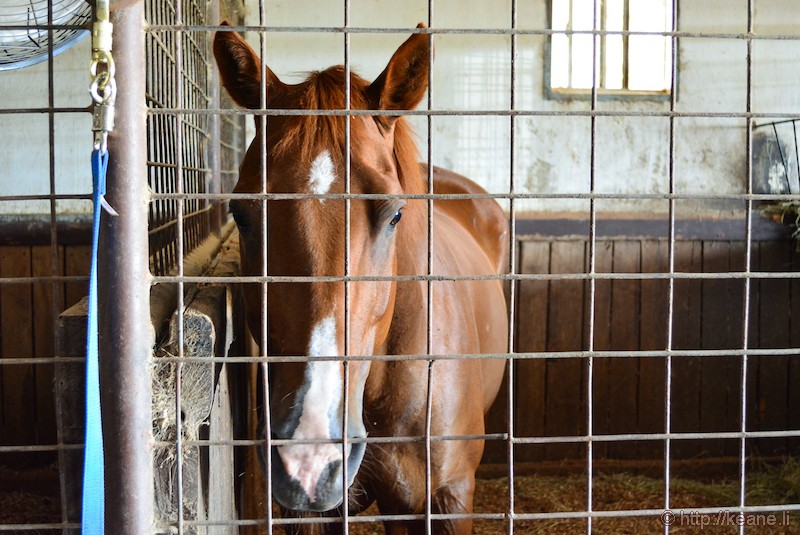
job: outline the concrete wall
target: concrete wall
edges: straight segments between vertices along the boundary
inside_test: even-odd
[[[511,37],[499,35],[436,35],[432,98],[433,110],[501,110],[510,107]],[[590,118],[533,116],[516,118],[514,178],[517,192],[566,194],[590,192]],[[595,190],[610,193],[665,193],[669,191],[669,120],[664,117],[599,117],[596,122]],[[674,178],[676,192],[683,194],[743,193],[746,180],[745,119],[725,117],[679,117],[674,122]],[[747,108],[747,42],[742,38],[681,38],[679,44],[679,85],[676,111],[683,113],[744,113]],[[503,116],[432,117],[431,161],[472,177],[494,193],[509,192],[511,119]],[[800,40],[756,39],[752,46],[751,111],[789,116],[800,116]],[[0,146],[6,170],[0,184],[0,195],[48,192],[47,115],[0,115],[7,142]],[[341,34],[272,32],[265,37],[267,62],[285,82],[299,82],[306,72],[344,62],[344,39]],[[517,39],[516,108],[521,110],[565,112],[590,110],[587,100],[548,100],[544,93],[545,36],[524,34]],[[56,117],[56,179],[58,192],[90,191],[87,159],[91,140],[89,114]],[[746,32],[747,0],[680,1],[679,29],[691,32],[708,32],[741,35]],[[510,28],[510,0],[436,0],[431,22],[438,28]],[[428,0],[351,0],[349,25],[359,28],[411,28],[428,18]],[[342,0],[267,0],[264,23],[268,26],[336,27],[345,24]],[[56,105],[88,105],[87,84],[88,41],[56,58],[57,80]],[[352,33],[350,49],[352,69],[372,80],[408,33]],[[46,105],[46,71],[44,65],[1,75],[0,93],[5,108]],[[800,5],[794,0],[755,0],[754,26],[757,37],[799,35]],[[518,28],[546,29],[546,0],[518,0]],[[519,211],[588,211],[588,201],[572,199],[519,200]],[[666,213],[667,201],[597,201],[598,211]],[[598,102],[601,110],[649,112],[668,112],[668,101],[612,100]],[[740,202],[681,201],[677,202],[680,213],[723,214],[743,206]],[[423,161],[427,159],[427,118],[413,117]],[[1,212],[48,210],[46,204],[0,205]],[[248,24],[259,25],[258,2],[248,2]],[[60,204],[62,210],[89,209],[83,202]],[[258,50],[258,35],[247,36]]]

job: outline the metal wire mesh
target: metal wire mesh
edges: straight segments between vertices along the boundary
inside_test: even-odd
[[[434,161],[432,118],[454,116],[506,117],[512,142],[509,154],[511,175],[508,191],[475,196],[435,195],[431,189],[427,194],[406,197],[428,200],[486,197],[507,200],[512,229],[518,229],[515,201],[533,199],[579,199],[587,201],[588,211],[586,267],[575,273],[522,273],[519,259],[512,253],[508,274],[491,277],[510,282],[509,318],[523,322],[517,312],[518,284],[533,282],[584,281],[586,285],[586,346],[582,350],[551,352],[515,351],[515,330],[509,334],[509,355],[423,355],[346,357],[346,361],[393,359],[426,359],[432,368],[441,359],[498,358],[509,360],[506,430],[477,437],[431,437],[429,419],[425,436],[357,439],[349,438],[342,442],[375,443],[421,441],[426,445],[428,498],[423,511],[415,515],[350,517],[345,507],[342,519],[277,519],[268,513],[263,525],[270,529],[275,525],[344,521],[345,532],[349,524],[396,519],[421,519],[430,531],[432,520],[459,516],[432,514],[430,499],[430,444],[437,441],[481,438],[504,441],[507,446],[508,478],[508,508],[502,511],[472,515],[477,519],[505,521],[509,534],[517,523],[537,519],[583,519],[585,532],[592,532],[595,521],[610,517],[661,517],[670,510],[671,444],[675,441],[727,439],[737,441],[741,490],[745,487],[747,440],[771,436],[794,437],[795,430],[754,431],[746,425],[747,401],[747,357],[795,353],[793,348],[751,349],[747,343],[752,279],[796,278],[794,271],[753,273],[749,270],[753,225],[754,202],[776,199],[772,194],[754,193],[749,184],[742,193],[688,193],[679,191],[675,180],[676,138],[674,122],[684,118],[734,118],[744,120],[749,133],[753,120],[782,117],[781,113],[753,112],[748,101],[745,111],[679,110],[677,90],[672,92],[665,110],[604,109],[593,89],[589,109],[565,110],[518,109],[515,96],[519,36],[550,35],[548,29],[518,29],[516,1],[510,6],[511,24],[507,29],[453,29],[436,27],[433,4],[427,3],[429,31],[432,35],[497,34],[510,36],[511,53],[511,92],[509,109],[460,110],[435,109],[432,103],[437,88],[431,83],[427,109],[408,114],[427,118],[427,160]],[[515,160],[521,158],[515,151],[514,138],[519,119],[529,117],[586,117],[591,125],[589,187],[587,192],[554,193],[520,192],[515,185]],[[596,186],[597,120],[607,117],[660,117],[669,121],[668,153],[669,187],[665,193],[629,192],[607,193]],[[515,432],[516,411],[522,410],[514,401],[521,385],[514,383],[517,365],[526,361],[579,359],[585,363],[585,431],[578,435],[518,436]],[[708,356],[711,349],[713,355],[734,359],[741,368],[741,416],[739,429],[723,432],[676,432],[671,429],[672,371],[675,358]],[[593,431],[595,371],[596,365],[617,358],[652,358],[664,371],[664,427],[661,432],[615,433]],[[629,280],[666,282],[665,344],[658,350],[621,351],[596,349],[597,283]],[[515,509],[515,452],[518,447],[536,444],[572,444],[585,444],[587,482],[585,508],[581,511],[551,511],[534,513]],[[606,224],[599,216],[598,202],[616,200],[659,200],[669,204],[665,224],[657,239],[666,241],[667,265],[663,271],[648,273],[616,273],[598,267],[598,246],[605,239],[598,229]],[[602,510],[592,493],[596,444],[651,441],[663,442],[664,508],[614,511]],[[681,280],[741,280],[744,300],[740,348],[677,349],[673,344],[676,286]],[[676,265],[676,243],[683,237],[682,223],[676,215],[678,201],[740,201],[745,247],[744,269],[713,273],[682,272]],[[386,280],[418,280],[427,282],[429,291],[434,280],[460,280],[456,277],[432,275],[429,269],[427,275],[391,278],[350,276],[340,277],[239,277],[236,281],[266,284],[292,282]],[[680,39],[720,39],[743,40],[749,48],[757,37],[752,33],[683,32],[678,29],[678,5],[674,6],[673,30],[658,34],[672,37],[675,43]],[[237,27],[241,31],[257,32],[263,37],[267,33],[340,32],[339,28],[264,26],[265,3],[260,4],[260,25]],[[350,3],[344,2],[344,65],[349,69],[349,34],[400,32],[392,28],[353,27],[349,25]],[[730,511],[754,513],[797,509],[798,505],[748,506],[743,489],[738,503]],[[241,362],[303,362],[307,357],[280,357],[268,355],[257,357],[228,357]],[[263,122],[274,116],[304,114],[310,112],[268,109],[244,112]],[[264,193],[236,196],[268,203],[273,200],[304,198],[301,194],[271,194]],[[355,199],[380,199],[384,196],[351,194],[348,188],[344,194],[328,194],[320,198],[349,201]],[[343,115],[348,117],[375,113],[346,110],[311,112],[321,115]],[[672,87],[677,87],[678,46],[672,46]],[[267,437],[267,447],[294,443]],[[243,447],[260,445],[260,441],[239,440],[232,442]],[[239,525],[262,525],[261,519],[239,521]],[[512,251],[516,251],[519,235],[511,232]],[[189,281],[202,280],[189,277],[161,279],[165,281]],[[699,514],[718,512],[717,508],[696,508]],[[429,308],[427,316],[429,334],[433,319]],[[266,172],[262,166],[262,188],[265,192]],[[267,473],[266,494],[270,494],[270,477]],[[668,522],[654,525],[669,531]],[[243,112],[222,110],[224,114],[238,115]],[[774,39],[795,39],[787,34]],[[428,234],[435,232],[429,219]]]
[[[232,161],[241,149],[242,139],[241,125],[233,118],[225,118],[221,137],[224,150],[220,151],[210,139],[211,132],[209,116],[197,114],[149,114],[148,119],[148,152],[149,186],[154,193],[207,193],[212,180],[219,184],[220,169],[211,169],[212,151],[219,151],[226,174],[226,188],[217,191],[231,191],[230,170],[237,168]],[[150,109],[177,109],[208,110],[212,105],[211,56],[207,32],[151,32],[147,32],[147,102]],[[150,250],[154,274],[168,274],[177,267],[179,260],[177,249],[178,204],[182,202],[183,240],[184,254],[196,248],[213,230],[218,231],[219,221],[212,223],[212,199],[188,198],[181,201],[167,195],[150,204]],[[182,7],[182,24],[204,28],[208,23],[208,6],[200,3],[188,3],[184,6],[147,1],[145,18],[151,26],[176,25],[177,10]]]
[[[789,417],[772,428],[758,425],[774,407],[759,408],[771,377],[753,380],[756,371],[779,359],[796,359],[798,341],[793,337],[771,342],[765,326],[774,320],[763,303],[776,297],[775,288],[795,290],[798,263],[787,255],[778,266],[765,261],[759,241],[776,241],[758,220],[758,203],[800,200],[797,190],[763,191],[754,186],[753,142],[755,123],[783,120],[799,111],[754,107],[754,45],[760,41],[796,43],[799,36],[784,29],[764,35],[755,32],[755,0],[741,12],[747,23],[742,31],[682,30],[681,4],[674,0],[672,31],[654,33],[672,38],[672,88],[678,88],[681,43],[742,43],[744,50],[745,93],[741,110],[682,106],[676,89],[660,109],[604,103],[592,89],[588,104],[528,107],[518,82],[539,64],[520,61],[530,38],[546,39],[553,33],[540,16],[541,27],[520,27],[520,2],[507,2],[509,24],[503,28],[448,28],[433,0],[427,0],[419,18],[428,22],[429,30],[352,25],[351,21],[362,5],[342,0],[343,25],[268,26],[267,1],[258,2],[258,23],[234,28],[259,35],[261,57],[269,57],[266,36],[333,34],[342,36],[345,70],[351,70],[352,35],[425,33],[434,36],[507,36],[509,59],[508,108],[466,110],[436,108],[437,97],[448,90],[431,74],[426,109],[407,113],[425,126],[425,159],[437,160],[437,119],[456,117],[497,118],[505,122],[508,136],[508,189],[478,196],[434,194],[430,171],[428,193],[399,197],[425,200],[430,209],[437,200],[485,197],[504,201],[511,226],[508,274],[480,277],[450,277],[431,273],[432,244],[429,249],[427,274],[391,278],[352,276],[347,260],[345,277],[268,277],[266,247],[261,277],[200,276],[184,273],[185,255],[214,230],[214,206],[235,198],[259,200],[266,211],[273,200],[302,198],[306,195],[266,193],[266,142],[262,146],[262,194],[231,194],[244,136],[243,121],[253,115],[262,128],[273,117],[308,113],[352,117],[375,113],[348,109],[312,112],[292,110],[236,110],[214,101],[208,41],[215,28],[203,5],[178,0],[176,4],[147,2],[149,169],[152,284],[177,286],[177,311],[184,312],[184,285],[293,283],[378,280],[423,281],[435,300],[434,282],[448,280],[499,279],[509,286],[508,316],[511,321],[507,354],[477,355],[432,354],[430,338],[435,322],[430,304],[426,312],[428,351],[422,355],[315,357],[352,363],[368,360],[420,360],[428,363],[428,385],[435,367],[446,360],[488,358],[508,361],[507,384],[502,392],[502,423],[476,436],[432,436],[430,387],[423,436],[347,438],[335,443],[346,451],[348,444],[420,443],[425,446],[427,499],[416,514],[351,516],[345,506],[341,517],[290,519],[274,517],[270,507],[264,507],[264,517],[233,520],[187,518],[182,507],[170,526],[179,533],[198,532],[203,526],[275,527],[290,524],[343,523],[345,533],[366,524],[390,520],[421,520],[429,533],[435,520],[467,517],[501,525],[503,533],[526,532],[536,521],[578,521],[577,532],[600,532],[608,518],[641,518],[640,530],[669,532],[689,513],[711,518],[723,511],[749,519],[766,513],[800,511],[796,495],[781,502],[755,503],[748,495],[755,445],[783,439],[785,455],[793,458],[800,430]],[[480,439],[500,444],[507,478],[505,502],[500,509],[465,515],[441,515],[433,513],[431,447],[436,442]],[[667,137],[651,141],[665,145],[666,189],[659,192],[640,190],[606,191],[602,182],[603,119],[661,119],[667,123]],[[520,149],[525,121],[585,119],[588,159],[586,188],[579,191],[530,191],[520,166],[529,156]],[[680,132],[681,120],[738,120],[745,181],[736,191],[686,190]],[[638,447],[652,442],[663,488],[659,505],[608,510],[597,490],[597,479],[617,445]],[[525,508],[517,483],[524,463],[545,449],[575,452],[586,480],[581,506],[571,509],[534,510]],[[738,500],[723,507],[676,503],[673,484],[685,447],[724,442],[723,451],[735,460]],[[657,369],[658,386],[657,420],[637,429],[609,428],[604,415],[608,403],[598,385],[609,380],[609,362],[648,362],[636,370]],[[658,312],[660,337],[653,347],[619,348],[603,339],[607,321],[604,294],[627,283],[658,285],[663,294],[659,311],[647,310],[642,296],[635,309],[640,318]],[[711,362],[721,358],[734,367],[736,380],[728,386],[729,405],[737,409],[732,426],[686,427],[677,418],[687,391],[700,397],[700,381],[687,387],[686,363]],[[566,401],[581,416],[577,431],[531,433],[531,411],[556,407],[530,407],[531,365],[557,373],[553,363],[577,364],[577,384]],[[682,218],[683,205],[711,207],[735,205],[735,230],[708,221],[707,225],[735,252],[728,252],[724,268],[686,266],[682,242],[694,233]],[[573,297],[581,302],[574,344],[523,347],[538,320],[526,315],[531,288],[543,288],[551,323],[558,298]],[[723,290],[731,301],[731,339],[688,343],[683,330],[700,317],[689,310],[712,302],[686,303],[686,288],[696,283]],[[155,449],[174,452],[177,457],[176,502],[184,503],[186,473],[182,471],[189,448],[233,447],[239,450],[319,442],[235,437],[224,441],[184,437],[179,418],[176,437],[154,442]],[[195,357],[184,354],[184,322],[178,321],[177,355],[159,357],[159,365],[175,365],[175,414],[186,410],[180,367],[198,363],[261,365],[267,375],[267,363],[307,361],[308,356],[236,355],[221,357]],[[561,221],[574,230],[553,236],[520,214],[520,202],[555,201],[578,201],[585,210],[579,222]],[[656,230],[614,231],[603,210],[613,201],[653,202],[667,207]],[[624,243],[645,233],[665,255],[655,272],[644,272],[644,255],[630,272],[607,261],[606,247],[626,255]],[[558,269],[548,255],[541,272],[528,272],[526,245],[542,242],[550,253],[560,244],[578,239],[583,247],[572,270]],[[51,274],[2,276],[0,288],[29,284],[53,285],[56,307],[61,283],[84,282],[82,275],[60,275],[57,231],[53,230]],[[52,357],[2,354],[0,373],[18,366],[51,365]],[[2,444],[0,453],[79,450],[59,439],[59,445]],[[54,212],[58,199],[53,169],[50,194],[0,195],[0,201],[48,199]],[[0,523],[0,531],[55,529],[75,524]],[[341,200],[348,210],[352,200],[386,197],[351,193],[349,184],[344,194],[327,194],[317,198]],[[271,477],[267,469],[263,491],[271,503]],[[212,139],[212,122],[220,119],[221,140]],[[782,165],[787,177],[792,160],[782,153]],[[734,525],[739,533],[759,532],[743,524]],[[595,37],[604,32],[593,30],[572,33]],[[260,407],[269,429],[269,405]],[[47,112],[52,117],[57,111],[52,98]],[[596,29],[600,3],[593,4]],[[208,186],[219,175],[224,185]],[[437,232],[429,218],[428,236]],[[268,347],[265,327],[260,346]],[[560,291],[579,287],[576,295]],[[222,148],[221,154],[212,155],[214,145]],[[60,361],[79,364],[80,357]],[[625,31],[624,36],[650,34]],[[57,138],[51,128],[51,148]]]

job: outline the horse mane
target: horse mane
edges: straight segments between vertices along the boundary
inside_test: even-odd
[[[346,147],[345,117],[330,115],[302,115],[289,117],[286,126],[281,132],[281,138],[275,146],[275,152],[280,153],[299,146],[302,160],[310,160],[321,145],[332,148],[334,157],[343,159]],[[306,81],[300,84],[301,92],[300,100],[291,107],[302,110],[345,110],[345,68],[340,65],[321,71],[312,72]],[[425,193],[425,185],[420,175],[418,160],[418,150],[413,138],[413,130],[403,117],[396,117],[394,125],[394,154],[400,183],[405,193],[412,194]],[[370,110],[367,94],[368,82],[356,74],[351,72],[350,77],[350,110]],[[364,126],[361,121],[351,120],[350,144],[354,147],[360,143]]]

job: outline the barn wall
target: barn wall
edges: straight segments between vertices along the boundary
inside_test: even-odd
[[[722,273],[741,274],[745,269],[746,244],[741,226],[707,222],[687,222],[675,244],[675,272],[696,274],[698,278],[674,280],[672,349],[701,351],[699,356],[677,356],[672,358],[671,431],[678,433],[738,432],[741,428],[742,380],[742,356],[714,356],[719,350],[743,348],[744,332],[744,278],[702,278]],[[626,352],[667,349],[668,324],[668,279],[602,279],[596,281],[594,309],[594,350],[622,352],[616,357],[594,357],[592,389],[593,435],[665,432],[665,357],[626,356]],[[535,358],[518,360],[515,369],[515,437],[585,436],[587,432],[588,358]],[[800,279],[759,279],[758,272],[800,272],[800,260],[794,242],[781,238],[782,229],[757,219],[752,243],[748,349],[794,348],[800,341]],[[589,350],[589,283],[584,280],[534,280],[519,282],[517,297],[516,350],[523,354]],[[800,429],[800,354],[792,355],[749,356],[747,370],[747,420],[749,432]],[[599,231],[596,252],[596,273],[669,273],[667,240],[663,234],[639,235],[643,229],[661,228],[650,221],[618,221],[610,226],[612,235]],[[528,237],[519,243],[519,272],[525,274],[588,273],[589,249],[585,235],[550,235]],[[663,440],[627,442],[595,442],[593,448],[594,458],[663,460]],[[671,454],[673,459],[737,456],[739,439],[673,440]],[[586,458],[586,442],[521,445],[516,448],[516,462]],[[747,441],[748,454],[775,456],[800,452],[798,438],[755,438]],[[504,432],[507,428],[507,399],[502,396],[492,413],[491,431]],[[487,450],[487,461],[505,461],[505,444],[491,444]],[[550,230],[556,221],[532,223]],[[620,228],[629,228],[627,235],[617,233]],[[574,222],[560,221],[562,227]]]
[[[51,167],[47,137],[48,76],[46,64],[4,74],[0,90],[4,109],[27,109],[31,112],[0,114],[5,137],[0,152],[5,165],[0,184],[0,195],[50,195]],[[504,110],[510,105],[510,37],[501,35],[436,35],[432,104],[438,110]],[[537,116],[516,119],[515,172],[518,193],[587,193],[590,179],[590,118]],[[668,191],[669,121],[666,117],[598,117],[594,182],[598,193],[663,193]],[[674,179],[677,194],[743,193],[745,180],[745,119],[737,117],[680,117],[675,120]],[[586,433],[586,359],[520,360],[517,370],[517,430],[520,437]],[[594,377],[595,433],[658,432],[663,429],[663,360],[659,358],[597,358]],[[746,40],[733,38],[681,38],[679,48],[679,90],[676,112],[742,114],[746,108]],[[663,349],[667,330],[664,280],[598,281],[596,285],[594,347],[598,350]],[[519,284],[517,351],[568,351],[588,348],[586,281],[524,281]],[[432,117],[432,161],[470,176],[495,193],[509,191],[510,121],[506,116]],[[673,430],[731,430],[739,419],[740,382],[738,358],[679,357],[673,361]],[[742,346],[743,288],[741,279],[701,279],[675,282],[673,347],[709,350]],[[0,359],[53,356],[53,317],[85,295],[84,283],[31,282],[0,285]],[[52,365],[48,364],[0,365],[0,444],[55,444],[52,398]],[[759,429],[797,429],[799,360],[794,356],[750,357],[748,367],[749,421]],[[795,40],[753,40],[752,112],[794,115],[800,107],[800,44]],[[800,298],[798,280],[752,280],[749,347],[797,347]],[[91,144],[90,114],[80,111],[55,114],[52,172],[57,194],[89,194],[88,157]],[[292,34],[277,31],[266,35],[267,62],[289,83],[303,72],[344,61],[344,37],[330,32]],[[0,278],[88,274],[87,245],[65,242],[60,232],[55,262],[50,245],[0,244]],[[600,238],[597,244],[597,272],[665,272],[666,234],[643,236],[635,232]],[[530,35],[517,38],[517,108],[531,111],[583,112],[591,108],[587,101],[548,101],[543,91],[545,36]],[[545,232],[520,242],[520,273],[586,272],[587,234],[558,236]],[[742,234],[715,236],[680,236],[674,256],[677,271],[720,273],[742,271],[745,245]],[[747,29],[745,0],[714,0],[705,2],[681,2],[679,30],[740,35]],[[438,28],[509,28],[510,1],[437,0],[433,21]],[[350,0],[351,26],[409,28],[428,18],[428,0]],[[54,60],[54,107],[83,109],[88,103],[86,73],[90,42],[86,39]],[[341,0],[268,1],[265,23],[271,26],[338,26],[344,24]],[[350,36],[353,69],[374,79],[405,33],[357,33]],[[759,37],[797,33],[792,0],[755,1],[755,32]],[[789,242],[766,238],[753,242],[752,270],[799,270]],[[664,200],[599,200],[595,204],[597,212],[665,213],[670,205]],[[589,212],[587,199],[519,200],[516,211]],[[744,202],[676,200],[678,214],[701,212],[709,218],[744,207]],[[520,460],[582,455],[584,445],[520,446]],[[598,454],[623,458],[660,454],[660,445],[623,443],[596,446]],[[546,28],[546,0],[519,3],[519,28]],[[733,453],[734,440],[709,443],[677,441],[674,451],[681,455]],[[665,113],[670,104],[656,101],[602,101],[600,110]],[[49,200],[0,201],[1,216],[50,212]],[[768,455],[797,447],[785,439],[762,439],[749,442]],[[89,199],[57,200],[58,214],[89,213]],[[426,147],[427,119],[414,117],[420,147]],[[257,12],[249,12],[247,24],[258,24]]]
[[[18,358],[51,358],[55,356],[54,323],[57,314],[76,303],[87,294],[87,282],[37,282],[15,284],[0,283],[0,358],[4,361],[0,367],[0,445],[48,445],[57,443],[55,412],[53,393],[53,363],[18,364],[8,364]],[[68,276],[89,277],[90,245],[78,242],[57,247],[57,259],[53,258],[54,250],[48,245],[12,245],[0,244],[0,278]]]
[[[747,111],[747,41],[730,37],[747,33],[747,2],[743,0],[712,0],[700,2],[679,2],[679,31],[727,34],[727,38],[692,37],[679,39],[678,96],[675,112],[689,115],[674,120],[674,181],[677,194],[743,194],[746,182],[746,120],[740,116]],[[511,39],[508,35],[444,34],[435,35],[432,104],[435,110],[502,111],[510,106]],[[537,116],[516,118],[514,182],[518,193],[553,194],[590,192],[591,121],[588,116]],[[648,194],[669,192],[670,124],[668,116],[621,116],[597,117],[596,126],[595,191],[603,193]],[[456,116],[432,117],[432,162],[469,176],[494,193],[509,192],[510,158],[510,121],[507,116]],[[796,115],[800,107],[800,41],[759,39],[752,44],[751,112]],[[344,62],[344,38],[338,33],[290,33],[275,31],[265,35],[266,61],[279,76],[292,83],[301,79],[305,72]],[[516,80],[516,109],[540,112],[586,112],[592,108],[588,100],[548,100],[544,90],[546,39],[544,35],[520,35],[517,40]],[[436,0],[432,18],[433,28],[510,29],[511,1]],[[349,25],[358,28],[411,28],[428,18],[428,1],[351,0]],[[271,26],[343,26],[345,13],[340,0],[296,0],[267,2],[264,24]],[[395,48],[408,36],[404,33],[355,33],[350,36],[351,67],[369,80],[379,75]],[[756,0],[753,27],[757,36],[796,35],[797,3],[791,0]],[[517,211],[589,211],[588,201],[575,199],[531,199],[517,201]],[[668,113],[669,101],[613,100],[598,102],[600,112]],[[547,29],[547,0],[518,2],[518,29]],[[668,203],[658,200],[620,200],[598,202],[597,211],[667,213]],[[701,200],[677,202],[678,213],[713,215],[721,211],[742,211],[742,202]],[[427,159],[427,119],[421,116],[414,119],[423,161]],[[257,7],[252,3],[247,24],[260,25]],[[258,36],[251,34],[252,42],[259,51]],[[723,116],[691,116],[711,113]]]
[[[3,72],[0,87],[0,101],[4,110],[31,110],[27,113],[0,114],[0,126],[3,132],[3,142],[0,146],[0,161],[4,162],[0,177],[0,196],[50,195],[50,143],[48,139],[49,126],[48,107],[71,110],[53,114],[53,160],[52,171],[57,194],[91,195],[92,183],[89,161],[93,143],[91,114],[84,111],[92,102],[88,92],[89,78],[88,68],[91,58],[91,38],[84,37],[72,47],[55,57],[53,65],[53,104],[49,103],[48,61],[22,69]],[[46,200],[0,201],[0,214],[50,214],[50,201]],[[62,199],[56,202],[58,214],[82,214],[91,213],[92,208],[89,200]]]
[[[673,358],[672,430],[676,432],[736,431],[739,427],[741,398],[741,357],[713,357],[714,350],[742,348],[744,279],[697,279],[675,281],[672,348],[706,350],[711,355]],[[515,428],[517,437],[536,437],[585,435],[587,427],[587,359],[519,359],[515,369]],[[595,358],[594,363],[594,434],[657,433],[664,432],[664,357]],[[588,350],[589,284],[583,280],[520,281],[517,294],[516,352],[528,353]],[[596,282],[594,349],[619,351],[660,350],[666,349],[668,280],[600,280]],[[53,357],[53,291],[58,292],[59,311],[67,308],[85,296],[85,282],[0,284],[0,358]],[[4,365],[0,366],[0,445],[56,444],[51,364]],[[750,357],[748,361],[748,419],[750,430],[800,429],[800,356]],[[518,273],[527,274],[587,273],[589,252],[583,220],[521,220],[519,224]],[[596,249],[596,272],[668,273],[668,246],[664,221],[601,220]],[[800,279],[759,279],[756,274],[750,283],[749,348],[787,348],[800,346]],[[699,274],[744,271],[745,245],[741,222],[679,222],[675,253],[675,271]],[[756,220],[750,271],[800,271],[800,258],[779,227]],[[46,245],[0,245],[0,278],[52,275],[51,248]],[[595,455],[612,458],[663,458],[663,442],[594,444]],[[517,446],[517,461],[585,457],[585,443]],[[90,247],[74,239],[72,244],[58,247],[57,275],[87,276]],[[673,441],[675,458],[736,454],[737,440]],[[797,439],[752,439],[747,445],[764,456],[799,450]],[[492,413],[493,431],[506,432],[506,400],[503,394]],[[506,456],[504,442],[487,446],[487,461],[502,462]]]
[[[504,35],[436,35],[432,104],[438,110],[503,110],[510,105],[510,37]],[[4,109],[34,109],[26,114],[0,115],[6,142],[0,146],[0,157],[6,164],[0,186],[0,195],[49,194],[47,115],[34,110],[48,107],[48,67],[44,64],[4,73],[0,93]],[[590,121],[588,117],[520,117],[516,122],[516,189],[522,193],[585,193],[589,191]],[[666,117],[619,117],[597,118],[596,190],[600,192],[653,193],[668,191],[669,121]],[[675,182],[678,193],[742,193],[745,185],[745,119],[721,117],[681,117],[675,123]],[[682,38],[679,45],[679,86],[676,112],[742,113],[746,111],[746,41],[733,38]],[[509,191],[510,127],[508,117],[433,117],[432,161],[472,177],[495,193]],[[760,39],[753,41],[752,112],[793,115],[800,109],[800,41]],[[344,40],[340,34],[272,32],[266,35],[267,63],[288,82],[297,81],[305,72],[344,62]],[[87,194],[92,190],[87,161],[91,140],[89,113],[65,113],[54,118],[56,193]],[[582,112],[591,108],[587,101],[547,101],[543,81],[546,40],[543,35],[522,35],[518,39],[516,107],[525,111]],[[748,8],[745,0],[712,0],[701,2],[680,2],[679,30],[744,35]],[[510,1],[436,0],[433,25],[440,28],[510,28]],[[428,0],[351,0],[350,26],[408,28],[428,19]],[[54,106],[83,108],[90,103],[86,88],[90,41],[86,38],[54,60]],[[341,0],[267,1],[264,23],[270,26],[342,26],[345,20]],[[353,69],[371,79],[379,74],[393,51],[406,36],[402,33],[357,33],[350,36]],[[797,35],[794,0],[756,0],[753,27],[757,36]],[[546,0],[518,2],[518,28],[546,29]],[[589,211],[586,201],[565,199],[520,201],[517,210]],[[668,112],[670,103],[653,101],[602,101],[599,110],[646,112]],[[597,206],[601,210],[667,212],[666,202],[621,200]],[[49,213],[48,201],[0,202],[0,213]],[[676,208],[684,213],[740,209],[742,205],[726,202],[682,203]],[[58,201],[58,213],[90,213],[90,203],[77,199]],[[420,147],[427,147],[425,118],[414,118]],[[259,25],[256,3],[249,3],[247,24]]]

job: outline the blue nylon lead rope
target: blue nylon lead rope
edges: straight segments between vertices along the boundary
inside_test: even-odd
[[[97,265],[99,228],[102,208],[107,205],[104,199],[106,187],[106,175],[108,163],[108,151],[95,148],[91,156],[93,179],[93,231],[89,286],[86,369],[86,407],[82,513],[82,535],[104,535],[104,464],[100,401],[98,337],[97,292]]]
[[[95,19],[92,26],[92,61],[89,69],[91,81],[89,92],[94,102],[92,128],[94,135],[94,148],[91,158],[93,181],[93,228],[89,286],[86,356],[86,403],[85,438],[81,528],[82,535],[103,535],[105,512],[104,458],[100,400],[98,321],[98,300],[97,277],[99,230],[103,208],[111,215],[118,215],[105,200],[107,171],[109,158],[107,147],[108,134],[114,128],[114,108],[116,89],[114,77],[115,67],[112,55],[113,26],[110,20],[110,0],[95,0]]]

